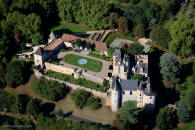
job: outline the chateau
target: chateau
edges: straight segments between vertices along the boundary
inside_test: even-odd
[[[111,92],[110,90],[111,96],[110,98],[111,102],[111,108],[113,112],[117,112],[118,109],[124,102],[129,101],[137,101],[137,107],[142,107],[150,109],[154,107],[155,103],[156,95],[156,93],[152,91],[148,75],[148,56],[146,55],[136,55],[135,58],[136,63],[134,64],[130,64],[130,62],[127,57],[126,54],[122,60],[120,50],[117,49],[113,54],[113,76],[110,83]],[[127,75],[130,74],[130,70],[132,68],[131,74],[141,74],[146,80],[147,81],[143,81],[133,80],[128,79]]]
[[[112,64],[113,68],[111,78],[107,77],[102,78],[98,78],[97,75],[93,75],[89,73],[84,72],[83,69],[75,68],[71,68],[65,67],[61,65],[55,65],[44,62],[53,55],[55,51],[59,50],[62,46],[74,48],[74,44],[77,39],[79,39],[88,43],[95,45],[95,50],[103,52],[106,56],[107,52],[107,47],[105,43],[103,43],[67,34],[63,34],[61,38],[56,38],[53,33],[51,33],[48,40],[48,44],[42,48],[38,48],[34,55],[34,61],[36,66],[54,71],[61,73],[72,75],[73,74],[75,79],[78,79],[79,77],[87,79],[97,83],[103,84],[103,80],[106,79],[110,81],[110,88],[108,91],[107,100],[106,98],[107,105],[110,105],[113,112],[117,112],[119,107],[123,105],[124,102],[129,101],[137,101],[137,107],[142,107],[150,109],[155,107],[156,93],[152,91],[150,81],[148,75],[148,55],[135,55],[135,61],[131,62],[129,57],[126,55],[122,56],[120,49],[116,49],[113,54],[113,60]],[[135,80],[130,79],[130,77],[135,74],[140,74],[144,77],[141,81]],[[105,70],[102,72],[106,74]]]

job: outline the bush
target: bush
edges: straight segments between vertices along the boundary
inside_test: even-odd
[[[87,105],[90,109],[95,110],[101,107],[101,105],[98,99],[95,98],[91,96],[92,97],[88,98],[87,103]]]
[[[72,94],[71,92],[71,96],[70,94],[72,100],[74,103],[76,107],[81,108],[82,108],[87,105],[87,101],[90,96],[90,93],[83,90],[78,90],[74,91]]]
[[[83,90],[77,89],[79,90],[77,90],[72,93],[71,94],[71,98],[75,105],[77,107],[82,109],[83,107],[88,106],[90,109],[95,110],[101,107],[101,103],[100,103],[99,99],[96,98],[88,92],[87,92]]]
[[[134,74],[131,78],[132,80],[136,80],[141,81],[143,77],[142,76],[141,74]]]
[[[15,61],[11,62],[8,66],[8,68],[7,72],[8,74],[7,78],[7,82],[9,86],[9,87],[13,87],[13,88],[18,86],[19,85],[23,84],[27,82],[31,74],[31,69],[30,71],[31,66],[32,66],[30,62],[22,61]]]
[[[33,84],[33,91],[38,94],[47,99],[53,101],[57,101],[61,99],[67,94],[68,90],[64,85],[59,83],[55,81],[50,81],[43,79],[39,79],[41,80],[37,80],[37,82]]]

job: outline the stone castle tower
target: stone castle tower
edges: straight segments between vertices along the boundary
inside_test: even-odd
[[[117,79],[115,76],[111,81],[111,108],[113,112],[117,112],[118,108],[119,108],[120,94],[120,89],[117,84]]]

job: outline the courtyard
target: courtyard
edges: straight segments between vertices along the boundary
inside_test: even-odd
[[[92,75],[98,78],[105,79],[108,77],[109,67],[112,63],[112,61],[101,60],[101,59],[90,56],[88,56],[89,52],[90,51],[85,51],[77,52],[73,51],[70,51],[66,52],[60,52],[57,56],[57,57],[60,61],[59,60],[59,65],[62,66],[69,68],[71,68],[76,69],[74,68],[86,69],[88,74]],[[87,64],[86,62],[85,64],[79,63],[79,60],[83,60],[81,59],[87,60]],[[88,79],[93,81],[95,79]]]
[[[102,66],[103,66],[101,61],[93,60],[95,59],[88,58],[81,56],[73,54],[67,54],[69,55],[65,55],[63,59],[63,62],[67,62],[66,63],[74,65],[81,68],[90,70],[96,72],[100,72],[102,70]]]

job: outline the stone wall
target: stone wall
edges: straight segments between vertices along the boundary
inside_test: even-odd
[[[47,70],[50,70],[64,74],[70,75],[74,74],[74,69],[61,66],[53,64],[46,62],[45,61],[45,66]]]
[[[85,79],[98,83],[102,85],[103,85],[103,83],[104,79],[101,78],[94,75],[90,74],[86,72],[83,72],[82,75]]]
[[[66,82],[62,80],[57,79],[43,75],[39,72],[36,70],[34,70],[35,76],[38,78],[42,77],[48,80],[51,80],[56,81],[60,83],[64,84],[69,87],[73,89],[81,89],[91,93],[95,96],[98,96],[96,97],[107,99],[107,93],[94,90],[94,89],[87,88],[83,86],[77,85],[67,82]]]

